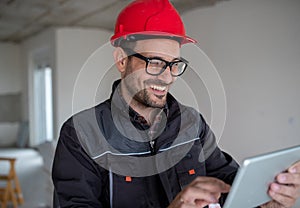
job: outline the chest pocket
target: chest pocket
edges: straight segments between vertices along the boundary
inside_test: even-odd
[[[200,162],[200,157],[202,148],[200,144],[196,142],[195,143],[191,149],[186,155],[175,167],[176,172],[178,179],[179,184],[181,188],[181,190],[187,185],[193,181],[197,176],[205,176],[206,174],[205,161],[204,162]]]
[[[147,207],[145,203],[146,203],[146,197],[147,197],[145,189],[145,182],[144,178],[123,176],[114,174],[113,177],[113,207],[116,208],[129,207],[133,207],[142,208]]]

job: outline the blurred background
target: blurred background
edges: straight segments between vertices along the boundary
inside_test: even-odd
[[[109,44],[109,39],[113,33],[114,23],[120,10],[131,1],[127,0],[25,0],[0,0],[0,157],[17,157],[16,169],[21,185],[25,201],[20,207],[51,207],[53,186],[50,178],[53,155],[61,124],[74,113],[89,107],[107,98],[111,90],[111,82],[120,76],[113,67],[112,48]],[[196,100],[197,107],[208,121],[216,132],[221,148],[240,162],[247,157],[300,144],[300,24],[300,1],[295,0],[170,0],[182,15],[188,35],[198,40],[198,46],[207,56],[205,61],[211,61],[215,67],[219,80],[215,88],[223,87],[226,97],[213,109],[214,96],[219,94],[212,94],[203,77],[195,77],[191,70],[206,70],[196,63],[192,69],[182,77],[192,90],[188,93],[177,84],[172,91],[182,102],[193,106]],[[94,66],[99,77],[94,84],[96,74],[82,68],[93,52],[92,59],[100,63]],[[225,126],[221,118],[214,117],[212,111],[226,115]],[[192,49],[183,48],[185,58],[192,58]],[[0,163],[0,173],[9,169],[8,165]]]

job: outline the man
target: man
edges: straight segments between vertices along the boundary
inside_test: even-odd
[[[142,0],[132,2],[120,14],[117,21],[114,35],[111,41],[116,48],[113,54],[117,68],[121,75],[121,80],[116,81],[113,85],[113,92],[109,99],[93,108],[82,112],[69,119],[62,127],[53,166],[53,180],[61,207],[168,207],[172,208],[183,207],[204,207],[213,203],[223,204],[238,169],[238,164],[227,154],[221,151],[215,141],[214,135],[200,114],[193,109],[180,104],[168,91],[179,75],[183,74],[189,62],[180,57],[180,45],[195,41],[185,35],[184,27],[178,13],[167,0]],[[298,162],[286,172],[277,176],[277,182],[270,185],[269,194],[273,200],[260,207],[278,208],[292,207],[299,195],[300,183],[300,163]]]

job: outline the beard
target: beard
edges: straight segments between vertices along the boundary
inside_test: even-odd
[[[166,102],[166,95],[156,95],[150,92],[150,86],[153,85],[167,86],[168,84],[160,80],[156,79],[147,79],[141,82],[139,82],[139,78],[146,72],[140,70],[134,71],[132,69],[129,63],[127,66],[126,73],[123,80],[131,101],[132,103],[132,100],[139,102],[138,103],[143,105],[147,107],[158,108],[162,108],[165,106]]]
[[[146,90],[148,89],[144,89],[140,91],[133,96],[133,99],[146,106],[146,107],[159,108],[163,108],[165,106],[166,102],[165,96],[162,96],[152,95],[156,97],[156,100],[154,100],[152,99],[150,93]]]

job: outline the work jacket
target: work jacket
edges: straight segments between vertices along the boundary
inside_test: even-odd
[[[218,147],[214,135],[202,116],[195,109],[180,104],[171,94],[167,94],[167,105],[161,112],[159,128],[154,130],[142,122],[142,118],[127,105],[118,91],[120,81],[116,81],[113,86],[113,92],[110,98],[95,107],[81,112],[71,117],[62,126],[53,164],[52,176],[60,207],[131,207],[144,207],[167,207],[179,192],[198,176],[209,176],[218,178],[231,185],[239,165],[227,154]],[[222,195],[219,203],[223,204],[226,195]]]

